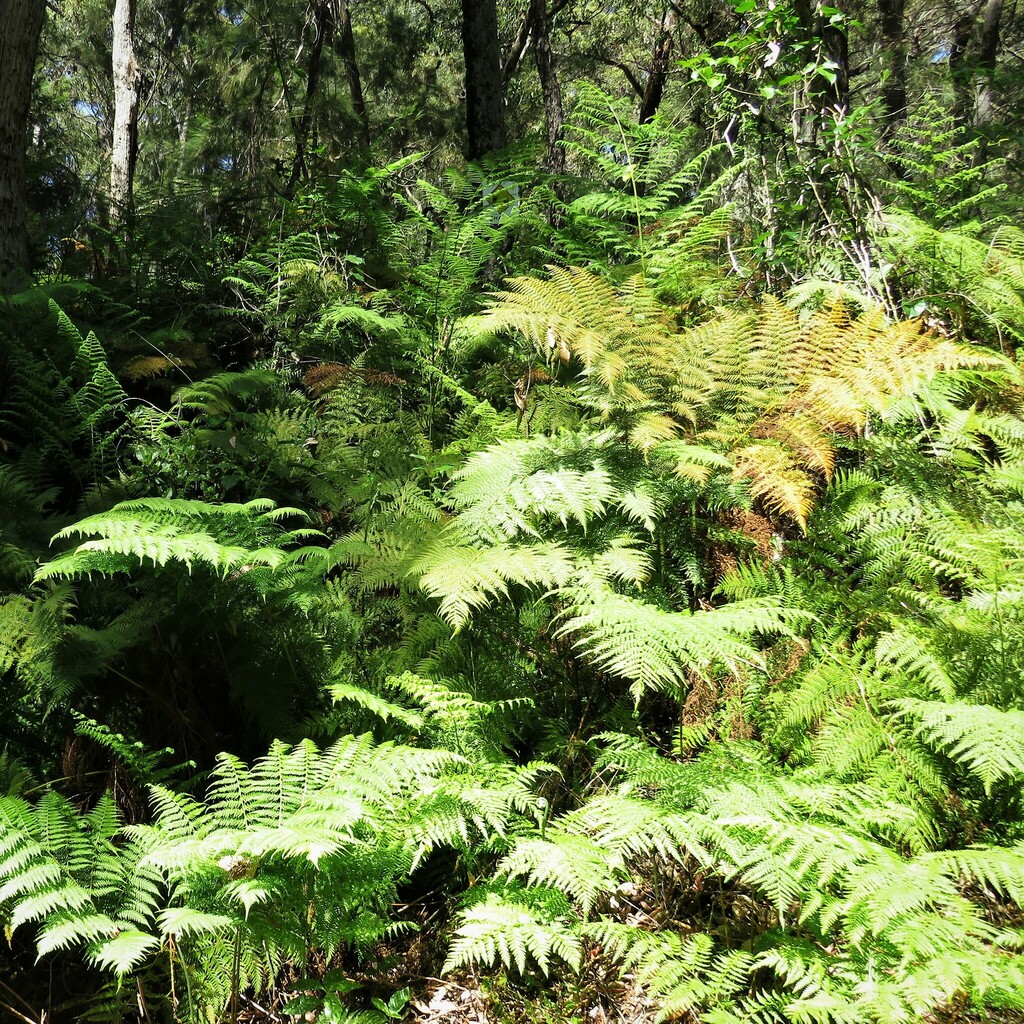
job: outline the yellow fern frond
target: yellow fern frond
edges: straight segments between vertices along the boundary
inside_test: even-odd
[[[183,365],[191,367],[195,365],[191,359],[179,357],[174,360],[162,355],[140,355],[134,357],[119,369],[120,375],[125,379],[135,382],[152,378],[168,370],[174,370]]]
[[[491,310],[474,320],[475,329],[493,332],[516,331],[531,341],[539,353],[549,360],[575,358],[582,364],[583,376],[600,384],[606,398],[640,404],[646,401],[650,383],[661,361],[659,354],[674,333],[669,311],[659,303],[640,279],[628,281],[618,288],[584,269],[551,267],[548,280],[522,277],[510,280],[506,290],[497,293]],[[602,406],[598,399],[591,404]]]
[[[826,480],[830,479],[835,465],[835,447],[826,428],[811,418],[800,413],[777,417],[760,425],[756,434],[782,443],[795,455],[801,464],[822,475]]]
[[[723,313],[707,324],[681,331],[641,277],[615,286],[580,268],[551,268],[549,280],[515,278],[478,323],[489,331],[519,331],[552,361],[568,350],[581,367],[573,395],[577,403],[620,425],[622,439],[648,456],[655,450],[671,459],[670,446],[690,444],[697,453],[716,452],[737,477],[750,480],[751,494],[775,514],[790,516],[803,527],[812,506],[814,485],[832,478],[836,457],[835,435],[861,435],[872,416],[883,416],[915,395],[938,373],[972,367],[993,369],[1008,365],[998,357],[923,331],[917,322],[889,322],[880,309],[854,316],[848,303],[838,301],[806,318],[771,296],[750,311]],[[673,463],[676,475],[701,483],[723,464],[679,452]],[[992,258],[1018,259],[1024,240],[1006,232]]]
[[[749,480],[752,495],[763,503],[772,513],[790,515],[804,530],[813,504],[813,481],[807,473],[798,466],[792,454],[782,445],[776,442],[759,442],[745,447],[734,453],[735,464],[734,477]]]
[[[642,416],[637,420],[629,434],[630,443],[635,447],[645,453],[665,441],[671,440],[677,437],[681,428],[680,424],[670,416],[657,413],[650,413]]]

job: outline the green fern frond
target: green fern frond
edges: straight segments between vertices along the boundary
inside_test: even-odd
[[[500,962],[508,969],[525,975],[531,957],[544,975],[549,973],[552,958],[557,958],[574,970],[578,970],[581,962],[581,942],[571,918],[570,906],[558,890],[533,888],[529,890],[508,889],[487,893],[485,897],[462,912],[442,973],[446,973],[471,964],[490,965]]]
[[[966,767],[980,780],[988,793],[996,783],[1024,777],[1024,711],[1002,710],[989,706],[901,698],[893,701],[898,716],[912,721],[917,734],[930,745]]]
[[[287,560],[285,552],[269,542],[287,543],[306,538],[306,532],[286,532],[275,524],[280,517],[305,515],[296,509],[276,508],[271,501],[257,500],[244,504],[217,505],[179,499],[145,499],[120,504],[107,512],[87,518],[61,530],[56,539],[78,536],[95,537],[79,545],[74,551],[62,554],[37,570],[36,581],[122,572],[149,561],[157,568],[176,561],[190,570],[194,564],[205,565],[224,577],[233,570],[247,571],[254,566],[278,567]],[[251,540],[252,548],[225,541],[244,537]]]
[[[439,613],[456,631],[467,622],[473,610],[487,606],[495,596],[507,596],[509,584],[537,588],[550,588],[564,583],[571,577],[574,566],[567,548],[555,543],[527,545],[502,544],[484,548],[452,544],[442,538],[425,547],[409,568],[408,574],[417,578],[418,584],[428,595],[440,599]]]
[[[671,612],[620,594],[593,580],[589,586],[577,585],[562,588],[561,595],[568,603],[556,635],[574,638],[574,645],[599,667],[631,682],[633,697],[638,700],[647,689],[678,693],[687,683],[690,671],[704,676],[715,668],[739,671],[745,667],[764,667],[763,655],[749,642],[752,634],[778,632],[791,635],[792,626],[808,620],[806,613],[784,608],[774,601],[756,601],[737,603],[709,611],[692,613]]]
[[[545,839],[519,839],[499,864],[498,872],[510,878],[523,878],[531,888],[545,886],[568,895],[579,905],[583,915],[588,916],[600,896],[614,889],[623,876],[623,864],[601,844],[582,835],[559,831],[551,831]]]
[[[351,703],[371,713],[385,722],[394,720],[414,731],[421,729],[424,721],[423,716],[391,701],[386,700],[362,687],[349,683],[340,681],[329,684],[328,691],[333,701]]]

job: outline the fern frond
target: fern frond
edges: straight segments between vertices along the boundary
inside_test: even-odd
[[[1024,777],[1024,712],[1012,710],[1006,711],[989,706],[901,698],[892,702],[899,716],[911,720],[918,735],[935,748],[969,769],[982,783],[987,793],[998,782]]]
[[[413,562],[407,573],[417,578],[419,586],[429,595],[440,599],[439,613],[456,631],[467,622],[472,611],[487,606],[496,595],[507,596],[509,584],[549,588],[563,583],[570,578],[574,567],[568,550],[555,543],[528,545],[503,544],[485,548],[450,544],[441,539],[426,547]]]
[[[470,964],[491,965],[500,962],[508,969],[525,975],[530,957],[535,961],[543,974],[548,974],[553,956],[575,970],[579,969],[581,958],[580,939],[570,920],[570,909],[566,899],[555,889],[535,889],[523,891],[511,889],[488,893],[485,898],[462,912],[442,973],[447,973]]]
[[[771,601],[742,602],[705,612],[687,613],[671,612],[617,593],[597,582],[586,587],[577,585],[562,588],[561,595],[570,603],[563,615],[556,635],[574,638],[574,645],[599,667],[632,682],[631,690],[637,701],[647,689],[677,692],[686,685],[689,672],[705,675],[715,667],[738,671],[743,667],[764,667],[763,657],[749,641],[752,634],[760,632],[791,633],[791,626],[808,619],[806,613],[784,608]]]
[[[304,514],[295,509],[275,507],[273,503],[262,499],[243,504],[216,505],[178,499],[147,499],[119,504],[108,512],[86,518],[59,532],[57,539],[79,536],[93,536],[71,552],[63,553],[36,571],[36,580],[68,578],[126,571],[149,560],[158,568],[177,561],[189,569],[198,562],[225,576],[232,570],[261,565],[275,568],[285,563],[285,551],[266,542],[275,540],[283,544],[305,537],[300,533],[287,533],[275,525],[278,518]],[[252,547],[225,541],[241,537],[251,539]]]

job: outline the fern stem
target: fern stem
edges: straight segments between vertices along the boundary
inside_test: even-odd
[[[239,995],[241,952],[241,942],[242,930],[240,926],[236,931],[234,942],[231,984],[230,1011],[230,1024],[237,1024],[239,1007]]]
[[[30,1024],[39,1024],[40,1021],[45,1020],[45,1011],[41,1011],[39,1018],[35,1019],[27,1016],[14,1007],[4,1001],[0,1001],[0,1008],[15,1017]]]
[[[144,1017],[147,1024],[152,1024],[152,1018],[150,1014],[148,1004],[142,984],[141,977],[136,977],[137,993],[138,1004],[141,1012]]]
[[[30,1024],[38,1024],[45,1016],[45,1012],[42,1011],[34,1017],[29,1017],[19,1011],[8,1003],[1,1004],[4,1009]],[[32,1006],[17,992],[0,979],[0,988],[11,997],[27,1009],[31,1014],[35,1012]]]
[[[637,245],[642,278],[646,279],[646,256],[644,242],[642,217],[639,193],[637,188],[635,168],[627,137],[621,122],[612,104],[608,103],[608,109],[616,123],[625,154],[628,160],[629,179],[634,201],[634,214],[637,226]]]
[[[34,793],[39,792],[44,790],[51,791],[53,787],[65,782],[69,782],[76,778],[88,778],[88,777],[105,775],[109,773],[110,769],[104,769],[84,773],[74,776],[67,776],[55,779],[50,779],[39,785],[21,792],[20,796],[24,798]]]

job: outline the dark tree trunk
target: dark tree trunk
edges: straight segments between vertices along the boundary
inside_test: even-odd
[[[135,44],[136,0],[116,0],[114,9],[112,54],[114,99],[114,115],[110,181],[111,219],[116,223],[123,220],[131,209],[135,165],[138,147],[137,142],[138,115],[141,87],[141,73],[137,58]]]
[[[0,281],[14,270],[27,271],[29,266],[27,235],[27,205],[25,171],[26,132],[36,52],[45,14],[45,0],[0,0]]]
[[[531,0],[515,37],[503,56],[502,63],[502,79],[505,86],[517,72],[536,37],[535,8]],[[572,0],[556,0],[549,8],[545,8],[545,19],[548,25],[556,15],[569,5]]]
[[[467,116],[468,156],[472,161],[507,146],[502,79],[501,56],[498,38],[496,0],[462,0],[462,35],[465,64],[465,83]]]
[[[531,0],[517,33],[502,59],[502,80],[506,85],[517,72],[530,47],[534,28],[533,19],[535,12],[534,5]]]
[[[290,194],[304,174],[308,174],[307,156],[314,123],[314,112],[321,79],[323,50],[325,46],[332,48],[344,65],[353,108],[359,125],[358,146],[365,151],[371,145],[369,122],[356,55],[350,8],[347,0],[320,0],[314,10],[313,30],[314,36],[307,65],[306,86],[302,114],[294,119],[295,153],[289,185]]]
[[[883,90],[883,99],[887,121],[890,126],[905,119],[907,111],[907,46],[904,13],[904,0],[879,0],[880,30],[880,43],[888,74]]]
[[[994,115],[994,85],[993,80],[999,50],[1003,0],[978,0],[971,7],[964,9],[955,25],[949,64],[955,99],[954,104],[957,119],[962,126],[982,126],[990,122]],[[984,153],[979,151],[978,159],[984,159]]]
[[[308,173],[306,158],[321,70],[322,53],[325,42],[333,31],[333,21],[327,0],[315,6],[313,16],[313,27],[314,35],[306,71],[306,87],[302,113],[294,119],[295,151],[289,185],[289,194],[293,193],[296,186],[303,175]]]
[[[360,126],[360,146],[365,150],[369,148],[371,139],[369,119],[361,82],[359,67],[357,61],[350,9],[348,0],[340,0],[338,22],[339,31],[337,41],[336,51],[341,58],[345,66],[352,105]]]
[[[847,32],[844,27],[831,24],[819,16],[818,25],[824,55],[833,66],[832,73],[836,76],[833,83],[818,75],[825,83],[822,93],[827,101],[826,105],[832,109],[838,118],[845,117],[850,108],[849,89],[849,44]]]
[[[981,76],[976,88],[975,101],[975,120],[977,125],[985,125],[992,120],[994,113],[994,89],[993,78],[996,66],[1000,37],[1000,27],[1003,4],[1003,0],[987,0],[984,6],[984,12],[980,31],[977,66]]]
[[[673,35],[677,19],[674,10],[668,8],[663,15],[657,39],[652,53],[651,62],[638,115],[639,124],[644,124],[653,119],[661,103],[668,74],[673,43]]]
[[[547,150],[547,168],[553,174],[562,174],[565,170],[565,151],[561,144],[564,120],[564,114],[560,87],[555,69],[550,40],[546,0],[531,0],[531,19],[535,38],[534,55],[544,100]]]
[[[971,76],[969,68],[969,52],[977,10],[976,7],[968,11],[964,11],[954,25],[949,60],[949,67],[954,93],[954,111],[958,122],[962,125],[967,125],[971,120],[973,100],[971,93]]]

